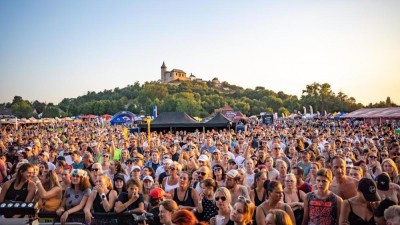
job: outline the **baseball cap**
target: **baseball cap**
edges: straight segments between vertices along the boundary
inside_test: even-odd
[[[65,157],[63,156],[58,156],[57,159],[57,161],[66,161]]]
[[[119,180],[123,180],[124,182],[125,179],[123,175],[119,173],[118,173],[114,176],[113,180],[115,181],[119,179]]]
[[[386,191],[389,190],[390,178],[388,174],[386,173],[382,173],[376,177],[377,187],[380,190]]]
[[[162,198],[163,197],[168,196],[172,196],[168,193],[164,193],[166,192],[161,188],[155,188],[151,190],[149,196],[154,199]]]
[[[208,161],[209,161],[209,160],[208,156],[204,155],[200,155],[200,158],[199,156],[198,161],[205,161],[203,162]]]
[[[236,170],[234,169],[231,170],[229,170],[226,175],[229,177],[234,178],[240,173]]]
[[[374,181],[368,178],[362,178],[359,182],[358,186],[358,190],[362,193],[365,199],[369,202],[381,201],[380,200],[380,198],[377,192],[377,187]]]
[[[163,163],[166,164],[171,165],[173,163],[172,159],[168,158],[167,158],[163,160]]]
[[[141,170],[141,168],[140,167],[135,165],[135,166],[132,167],[131,171],[134,171],[136,169]]]
[[[40,153],[40,155],[45,156],[48,158],[49,158],[49,153],[47,152],[44,152]]]
[[[236,164],[236,161],[233,159],[229,159],[228,161],[228,165],[230,163]]]
[[[217,153],[221,154],[221,151],[218,149],[217,149],[212,152],[213,154]]]
[[[149,176],[145,176],[143,179],[144,180],[142,181],[149,180],[153,182],[154,182],[154,181],[153,177]]]

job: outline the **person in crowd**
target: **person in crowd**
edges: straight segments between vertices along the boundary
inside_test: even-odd
[[[36,196],[39,203],[39,207],[42,212],[51,212],[55,213],[60,206],[62,199],[62,189],[60,184],[58,181],[58,177],[54,170],[53,171],[47,170],[43,170],[39,172],[39,178],[33,178],[32,181],[35,182],[37,189]]]
[[[255,177],[254,168],[254,162],[249,156],[245,161],[245,175],[246,179],[245,181],[245,185],[249,187],[254,183],[254,175]]]
[[[322,223],[328,225],[333,225],[338,224],[339,220],[341,204],[342,204],[342,198],[337,195],[333,192],[329,190],[329,186],[331,185],[332,181],[332,172],[328,169],[322,168],[317,173],[317,182],[315,190],[307,194],[306,199],[307,199],[304,203],[304,209],[303,220],[302,225],[311,224],[315,224]],[[344,163],[341,163],[341,168],[344,168]],[[337,166],[334,161],[333,166]]]
[[[145,163],[144,165],[147,166],[151,167],[154,171],[157,171],[157,169],[160,165],[161,167],[160,156],[160,155],[158,151],[156,150],[152,150],[151,153],[151,160]]]
[[[333,183],[331,183],[330,190],[344,200],[348,199],[357,195],[357,193],[358,181],[355,179],[346,175],[346,170],[345,161],[342,157],[338,156],[335,156],[332,161],[332,171],[334,175],[333,181],[329,181]]]
[[[117,174],[114,176],[113,183],[113,188],[117,193],[118,197],[122,192],[127,192],[125,178],[122,174]]]
[[[309,185],[314,186],[316,183],[316,174],[318,170],[322,168],[321,164],[317,161],[313,161],[315,162],[311,162],[310,173],[309,172],[307,179],[306,177],[305,182],[311,184]]]
[[[227,225],[234,225],[234,222],[230,219],[230,215],[232,210],[232,206],[230,205],[231,199],[232,201],[230,192],[227,188],[223,187],[220,187],[215,191],[214,198],[216,205],[218,209],[218,214],[210,219],[210,225],[216,225],[218,219],[218,224]]]
[[[225,178],[226,176],[224,167],[218,164],[217,164],[212,167],[212,179],[213,179],[218,183],[218,187],[226,186],[225,185]]]
[[[237,200],[239,196],[244,196],[247,198],[249,198],[248,189],[246,186],[242,185],[239,184],[240,178],[239,172],[236,170],[231,170],[227,172],[226,178],[225,187],[228,188],[231,194],[232,198],[231,205],[235,205],[234,204]]]
[[[185,209],[192,210],[196,207],[198,210],[199,195],[197,191],[193,188],[189,186],[190,182],[190,177],[188,173],[186,172],[182,172],[179,178],[179,185],[178,187],[171,190],[170,189],[171,199],[172,199],[177,203],[180,209]]]
[[[239,168],[238,170],[237,168],[238,174],[239,179],[237,183],[240,185],[247,187],[251,187],[247,185],[246,181],[247,179],[245,170],[243,168]]]
[[[193,184],[193,188],[199,193],[202,191],[200,185],[202,181],[206,179],[211,178],[211,174],[210,167],[206,166],[201,166],[197,171],[197,176],[198,182]]]
[[[283,192],[283,202],[288,204],[292,209],[295,217],[296,223],[297,225],[302,223],[303,216],[304,212],[304,202],[306,198],[306,194],[302,191],[297,189],[296,184],[296,176],[293,174],[287,174],[285,180],[285,186]]]
[[[284,161],[280,159],[279,159],[277,160],[276,161],[276,166],[279,173],[278,178],[277,176],[277,180],[281,182],[283,185],[284,183],[284,181],[286,177],[288,169],[288,166],[285,161]]]
[[[388,208],[393,205],[396,205],[395,202],[392,201],[388,199],[383,199],[375,209],[374,212],[374,219],[377,225],[386,225],[387,223],[387,222],[384,217],[384,211]]]
[[[31,180],[34,173],[34,169],[32,164],[28,163],[19,163],[17,171],[15,177],[8,181],[3,184],[0,194],[0,202],[9,201],[31,202],[33,199],[36,191],[36,187],[35,183]]]
[[[139,181],[135,179],[130,179],[126,182],[126,186],[127,192],[121,192],[118,197],[116,201],[114,209],[116,213],[126,212],[133,213],[141,214],[145,212],[144,207],[144,200],[143,196],[140,192],[140,188],[141,186],[140,181]]]
[[[392,182],[391,181],[389,175],[385,172],[383,173],[382,173],[376,177],[377,187],[379,195],[382,199],[389,199],[393,201],[397,204],[399,203],[400,197],[400,186]]]
[[[351,167],[349,174],[349,176],[357,180],[358,181],[362,179],[363,177],[363,171],[361,167],[357,166],[352,166],[354,167]]]
[[[289,216],[285,211],[278,209],[273,209],[268,212],[268,213],[265,220],[267,222],[264,224],[269,225],[293,225],[293,223]]]
[[[173,214],[171,220],[174,225],[205,225],[208,223],[203,222],[199,222],[193,212],[186,210],[179,210]]]
[[[89,173],[91,185],[94,186],[92,187],[96,186],[97,177],[101,174],[103,174],[102,168],[100,163],[93,163],[92,165]]]
[[[182,166],[177,162],[174,162],[166,169],[169,170],[169,176],[168,176],[163,179],[162,186],[166,192],[168,192],[173,189],[177,188],[179,185],[179,174],[180,174],[182,170]]]
[[[163,224],[160,222],[160,211],[161,205],[164,200],[166,196],[170,196],[169,194],[165,192],[162,188],[158,188],[158,187],[152,189],[149,195],[150,208],[148,212],[154,215],[154,217],[151,222],[151,225],[159,225]]]
[[[111,160],[109,164],[109,169],[106,171],[104,171],[109,177],[112,181],[116,174],[120,174],[124,176],[125,181],[127,181],[129,176],[123,168],[120,162],[116,160]],[[140,168],[139,169],[140,171]]]
[[[368,171],[372,176],[372,178],[374,178],[382,172],[382,170],[381,166],[379,162],[377,151],[371,151],[367,156],[366,162],[367,162],[368,167]]]
[[[133,166],[130,172],[129,177],[130,179],[134,179],[141,180],[141,169],[140,167],[135,165],[136,166]]]
[[[71,185],[65,191],[60,208],[57,209],[56,212],[60,217],[60,221],[62,225],[66,223],[69,215],[83,210],[84,207],[91,192],[91,188],[89,178],[86,171],[79,169],[73,169],[71,172]],[[81,220],[77,219],[78,220],[73,222],[82,222]]]
[[[170,199],[167,199],[160,203],[159,209],[159,213],[160,223],[166,225],[173,225],[172,218],[173,214],[179,210],[178,206],[176,202]]]
[[[273,165],[273,158],[271,156],[267,156],[266,158],[266,162],[265,163],[268,174],[269,179],[272,181],[277,180],[277,179],[279,176],[279,171],[273,167],[274,163]]]
[[[283,192],[282,184],[278,181],[267,181],[265,185],[267,190],[267,200],[265,201],[257,207],[256,212],[256,221],[257,225],[265,225],[265,219],[266,217],[268,212],[273,209],[280,209],[285,211],[290,217],[292,222],[295,223],[295,219],[293,211],[289,205],[285,203],[282,202]]]
[[[383,172],[386,172],[389,176],[392,182],[396,184],[400,185],[400,176],[398,172],[398,168],[399,169],[396,165],[396,164],[392,159],[388,158],[387,158],[382,161],[382,166]]]
[[[343,201],[340,212],[339,224],[358,225],[375,225],[375,222],[373,214],[373,208],[371,204],[373,202],[377,202],[381,200],[377,192],[377,187],[374,181],[370,179],[366,178],[362,178],[358,184],[358,192],[357,196],[351,198]]]
[[[295,175],[296,177],[297,182],[296,185],[297,189],[303,191],[305,193],[310,193],[308,192],[312,191],[312,186],[308,183],[303,180],[303,176],[304,172],[302,167],[298,167],[296,166],[292,169],[291,173]]]
[[[109,177],[105,174],[100,174],[102,175],[98,175],[95,184],[96,185],[90,195],[88,199],[84,209],[85,219],[86,224],[91,224],[93,217],[92,213],[104,213],[113,211],[115,202],[117,198],[117,192],[113,188],[112,183]],[[100,220],[95,219],[94,224],[104,224],[104,220]]]
[[[286,162],[288,166],[289,164],[290,166],[290,161],[286,156],[282,155],[282,148],[280,144],[275,142],[275,143],[272,144],[271,149],[271,155],[273,159],[273,164],[275,167],[276,160],[279,159],[280,159]],[[275,140],[277,140],[276,138]]]
[[[400,206],[398,205],[393,205],[395,206],[390,206],[389,208],[385,210],[384,215],[385,220],[386,220],[388,225],[399,225],[400,223]]]
[[[261,171],[256,173],[255,176],[255,181],[251,188],[251,190],[249,194],[251,200],[255,205],[257,207],[267,199],[267,193],[265,188],[264,187],[264,183],[267,181],[268,177],[267,172],[264,170]]]
[[[300,152],[301,156],[301,161],[296,164],[296,166],[303,168],[304,174],[303,172],[303,177],[307,178],[311,168],[310,155],[310,154],[309,150],[306,149]]]
[[[239,196],[237,201],[234,205],[231,211],[230,216],[230,220],[234,222],[235,225],[243,225],[252,224],[252,220],[255,208],[255,205],[248,199],[243,196]]]
[[[211,218],[217,215],[218,209],[214,200],[214,194],[218,186],[217,182],[214,180],[209,178],[204,180],[203,180],[201,184],[202,191],[199,195],[198,210],[199,216],[201,221],[206,221],[206,222],[210,221]]]
[[[150,193],[151,191],[154,187],[154,181],[153,177],[149,176],[145,176],[143,179],[143,183],[141,192],[143,195],[145,203],[145,209],[149,209],[150,197]]]
[[[80,152],[77,150],[76,150],[72,152],[71,155],[73,163],[70,165],[74,168],[72,169],[83,169],[84,167],[82,161],[82,157],[80,156]]]
[[[110,158],[110,154],[109,150],[107,150],[100,156],[102,156],[99,161],[100,162],[101,162],[103,172],[104,171],[105,171],[109,170]]]

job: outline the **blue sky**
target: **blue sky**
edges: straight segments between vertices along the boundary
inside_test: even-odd
[[[395,103],[400,104],[400,15],[400,1],[228,1],[49,1],[0,1],[0,102],[10,102],[16,94],[26,99],[58,103],[64,98],[72,98],[85,94],[89,91],[100,91],[117,87],[121,88],[138,81],[142,84],[146,81],[158,80],[160,76],[160,66],[164,60],[169,69],[178,68],[209,81],[215,77],[222,81],[248,88],[259,86],[300,96],[306,85],[313,82],[330,83],[334,92],[342,91],[365,104],[382,100],[389,96]]]

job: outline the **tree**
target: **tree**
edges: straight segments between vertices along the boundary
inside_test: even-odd
[[[58,107],[52,106],[48,106],[44,109],[43,113],[42,118],[51,118],[60,117],[60,109]]]
[[[28,118],[32,116],[33,112],[33,108],[31,104],[27,100],[24,100],[20,101],[16,102],[18,103],[12,104],[11,108],[14,115],[20,118]]]
[[[37,114],[39,114],[43,112],[46,106],[46,103],[39,102],[38,100],[35,100],[32,105],[32,107],[36,110]]]

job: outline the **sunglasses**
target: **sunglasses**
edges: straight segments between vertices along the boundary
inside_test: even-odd
[[[381,154],[381,157],[388,157],[388,155],[386,154]]]
[[[144,154],[149,154],[150,152],[149,151],[145,151]]]
[[[103,155],[103,157],[108,158],[109,158],[109,155]]]
[[[138,162],[142,159],[138,158],[135,158],[131,161],[134,162]]]
[[[369,158],[373,159],[377,158],[377,156],[369,156]]]
[[[175,169],[177,168],[173,167],[168,168],[172,171],[177,170]]]
[[[94,171],[98,172],[99,170],[99,168],[92,168],[91,171]]]
[[[134,162],[131,161],[127,161],[126,163],[130,165]]]
[[[280,150],[280,148],[271,148],[275,150]]]
[[[295,181],[293,180],[285,180],[285,182],[289,183],[293,183]]]
[[[197,174],[200,175],[205,176],[207,174],[205,172],[197,171]]]
[[[251,202],[251,201],[243,196],[239,196],[238,199],[239,201],[243,201],[247,204],[250,204]]]
[[[222,197],[216,197],[215,200],[216,201],[222,200],[223,202],[226,201],[226,197],[224,196],[220,196]]]
[[[72,177],[74,178],[78,178],[80,176],[76,174],[73,174]]]
[[[214,172],[221,171],[221,168],[219,167],[215,167],[213,170]]]

